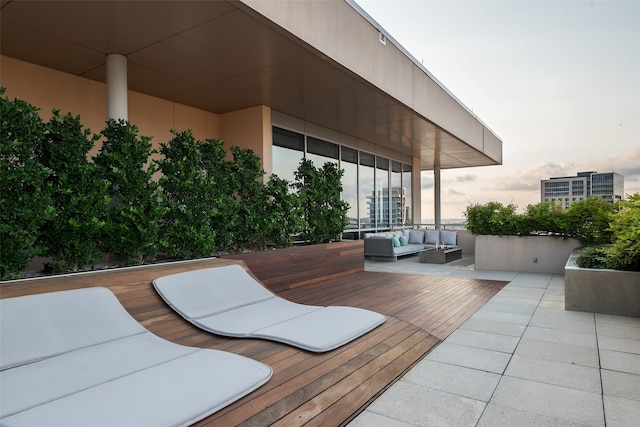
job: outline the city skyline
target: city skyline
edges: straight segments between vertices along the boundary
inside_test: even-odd
[[[491,201],[516,204],[521,209],[540,201],[540,180],[555,176],[572,175],[579,171],[617,172],[625,176],[625,194],[640,192],[640,62],[640,30],[636,24],[640,18],[640,2],[598,1],[583,2],[555,1],[424,1],[356,0],[358,4],[431,73],[503,140],[503,165],[442,171],[442,218],[463,218],[466,205]],[[433,172],[422,172],[422,221],[433,218]]]

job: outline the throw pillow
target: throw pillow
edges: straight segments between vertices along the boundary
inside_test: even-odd
[[[408,242],[408,237],[407,236],[403,236],[399,237],[400,246],[407,246]]]
[[[392,237],[393,247],[399,247],[401,244],[399,238],[395,236]]]
[[[457,233],[453,231],[450,231],[440,230],[440,238],[442,243],[446,245],[455,246],[457,245]]]
[[[402,231],[403,235],[407,237],[408,240],[410,233],[411,230],[405,229],[404,229]]]
[[[439,230],[433,230],[429,229],[425,231],[425,243],[428,244],[434,245],[440,242],[440,234]]]
[[[418,230],[411,230],[410,232],[409,239],[409,243],[416,244],[422,244],[424,241],[424,231]]]

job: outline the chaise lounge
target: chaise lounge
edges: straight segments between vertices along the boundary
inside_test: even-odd
[[[131,317],[112,292],[105,288],[97,287],[0,299],[0,425],[5,426],[182,426],[189,425],[210,415],[266,383],[272,375],[271,367],[245,357],[222,351],[182,346],[165,340],[151,333]]]
[[[368,332],[387,320],[384,315],[371,311],[353,307],[333,306],[326,307],[297,304],[274,295],[238,264],[220,267],[194,270],[158,278],[153,281],[153,285],[167,304],[187,320],[202,329],[216,334],[234,337],[259,338],[281,342],[313,352],[325,352],[341,346]]]

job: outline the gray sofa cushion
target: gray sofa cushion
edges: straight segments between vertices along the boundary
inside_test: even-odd
[[[453,231],[440,230],[440,242],[448,246],[456,246],[457,244],[457,232]]]
[[[424,243],[432,245],[434,245],[441,241],[440,234],[440,230],[436,230],[429,229],[425,230],[425,238]]]

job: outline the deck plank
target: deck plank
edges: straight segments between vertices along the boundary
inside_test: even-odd
[[[266,384],[247,396],[195,424],[199,426],[340,425],[347,423],[501,289],[507,282],[357,271],[347,274],[331,272],[323,278],[306,276],[304,287],[292,282],[298,273],[289,274],[287,280],[274,280],[280,296],[299,303],[321,305],[348,305],[374,310],[386,315],[388,319],[384,324],[346,345],[326,353],[316,354],[282,344],[264,340],[227,338],[204,332],[183,319],[167,306],[150,285],[153,278],[186,270],[238,263],[245,265],[243,261],[218,259],[161,265],[148,271],[141,269],[114,270],[111,274],[81,274],[60,276],[57,280],[26,280],[0,283],[0,298],[84,287],[105,286],[112,290],[131,315],[154,334],[179,344],[228,351],[246,356],[270,365],[274,371],[273,377]],[[275,269],[264,267],[263,274],[276,275]]]

